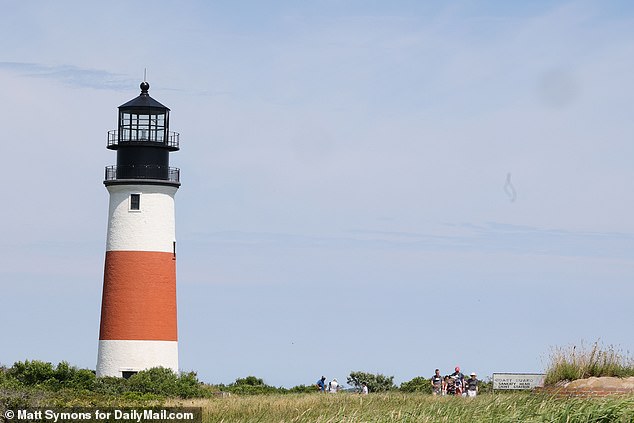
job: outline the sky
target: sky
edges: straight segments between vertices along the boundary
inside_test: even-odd
[[[436,367],[445,375],[456,366],[485,378],[495,372],[544,372],[553,348],[598,342],[626,353],[634,351],[634,218],[634,100],[634,4],[627,1],[328,1],[250,1],[112,2],[58,1],[3,2],[0,18],[0,114],[3,159],[0,214],[1,364],[36,359],[94,369],[96,364],[109,195],[103,185],[104,167],[116,163],[116,154],[106,149],[107,131],[117,128],[117,107],[138,95],[145,68],[151,96],[171,109],[170,129],[180,133],[180,151],[171,154],[171,165],[181,168],[181,187],[176,196],[178,322],[180,367],[209,383],[227,383],[252,374],[274,386],[312,384],[322,375],[344,381],[351,370],[392,375],[397,385],[418,376],[430,377]]]

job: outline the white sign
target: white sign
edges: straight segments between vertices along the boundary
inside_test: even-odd
[[[544,385],[545,374],[517,373],[493,373],[493,389],[508,390],[513,390],[532,389],[536,387],[543,387]]]

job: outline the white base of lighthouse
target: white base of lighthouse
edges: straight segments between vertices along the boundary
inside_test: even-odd
[[[96,371],[96,377],[111,376],[122,377],[124,372],[136,372],[150,368],[160,366],[172,369],[176,374],[178,371],[178,341],[121,340],[100,340],[98,350],[98,365]]]

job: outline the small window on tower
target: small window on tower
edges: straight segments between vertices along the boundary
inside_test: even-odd
[[[131,194],[130,197],[130,210],[140,210],[140,194]]]

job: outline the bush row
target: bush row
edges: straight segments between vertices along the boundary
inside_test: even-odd
[[[8,390],[20,388],[35,388],[50,391],[68,390],[85,391],[100,394],[122,396],[132,398],[170,397],[191,398],[209,397],[222,391],[240,395],[307,393],[319,391],[315,385],[300,385],[289,389],[267,385],[263,379],[252,376],[237,379],[233,384],[208,385],[200,382],[194,372],[176,374],[170,369],[159,367],[142,371],[126,379],[114,377],[96,377],[93,371],[72,366],[64,361],[55,366],[51,363],[34,360],[21,362],[17,362],[10,368],[0,367],[0,389]],[[365,382],[371,392],[381,392],[394,391],[432,393],[429,378],[417,377],[396,387],[391,376],[354,371],[350,373],[347,382],[358,393]],[[486,388],[486,384],[480,388]]]
[[[51,363],[34,360],[21,362],[17,362],[10,368],[0,367],[0,388],[14,389],[22,387],[37,388],[53,391],[66,389],[92,392],[105,394],[120,395],[128,393],[149,394],[170,397],[190,398],[195,397],[205,397],[213,394],[214,388],[200,383],[194,372],[177,374],[170,369],[159,367],[142,371],[127,379],[111,377],[97,378],[93,371],[70,366],[67,362],[62,362],[55,366]]]

